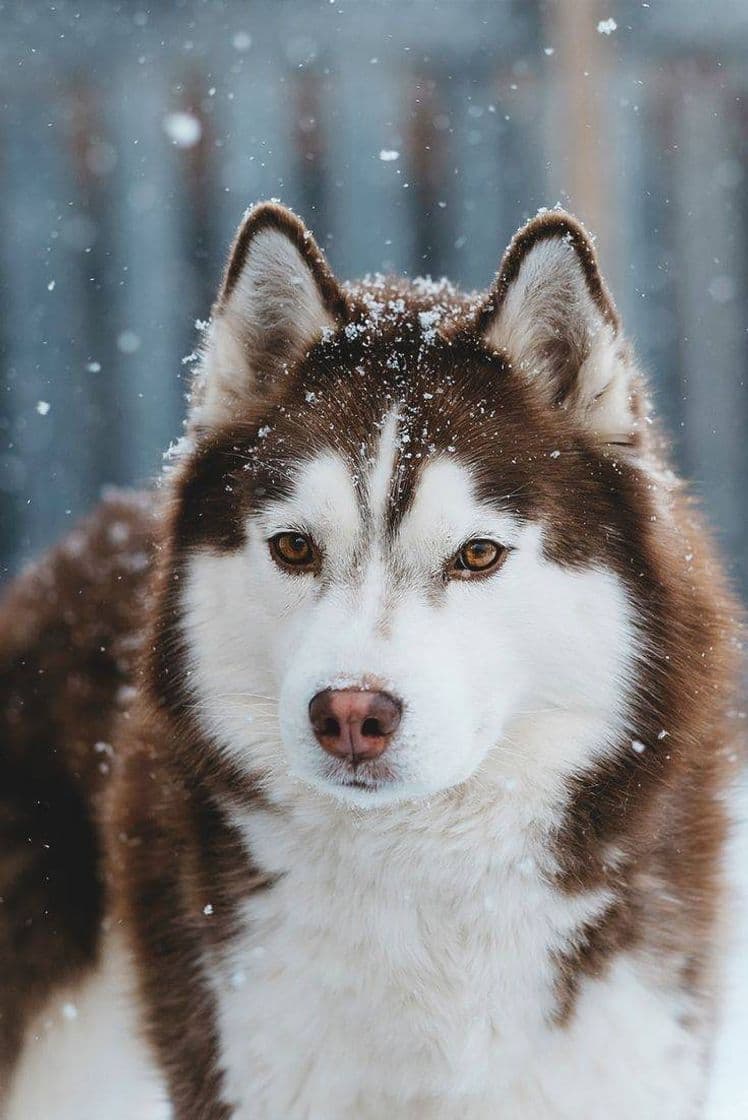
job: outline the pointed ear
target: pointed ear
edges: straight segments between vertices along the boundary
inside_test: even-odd
[[[618,314],[601,276],[591,240],[577,219],[561,211],[550,211],[539,214],[516,234],[503,258],[499,272],[474,325],[490,348],[504,353],[513,367],[534,384],[549,404],[567,410],[577,422],[606,444],[633,444],[638,426],[639,394],[627,347],[621,336]]]
[[[248,211],[235,237],[203,351],[193,399],[192,424],[206,428],[238,417],[241,407],[261,395],[270,395],[327,329],[332,329],[344,321],[348,310],[345,296],[310,233],[293,213],[276,203],[263,203]]]

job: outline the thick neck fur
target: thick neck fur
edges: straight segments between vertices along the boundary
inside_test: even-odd
[[[681,1120],[685,1100],[695,1104],[710,1008],[705,972],[712,955],[692,925],[682,927],[685,896],[657,901],[661,889],[673,890],[674,880],[659,856],[640,849],[633,872],[625,838],[606,849],[610,876],[607,885],[565,884],[560,836],[568,809],[554,785],[512,784],[488,767],[459,788],[422,801],[368,811],[349,810],[279,773],[251,794],[205,773],[198,787],[158,756],[171,754],[168,741],[133,754],[126,835],[141,839],[124,853],[131,907],[120,914],[139,934],[155,1044],[186,1102],[178,1116],[292,1116],[305,1091],[293,1060],[285,1075],[278,1055],[313,1055],[304,1077],[325,1086],[321,1102],[332,1116],[449,1118],[464,1107],[489,1118],[500,1100],[511,1117],[543,1115],[550,1093],[575,1101],[570,1084],[579,1078],[581,1115],[591,1106],[577,1054],[598,1043],[595,1033],[624,1031],[638,1039],[637,1022],[645,1013],[652,1029],[636,1060],[644,1074],[674,1046],[690,1052],[688,1074],[675,1097],[665,1077],[661,1115]],[[568,742],[599,731],[583,721],[548,717],[514,729],[518,747],[554,735]],[[179,851],[181,887],[164,894],[163,870],[157,872],[147,911],[141,907],[150,868],[159,868]],[[610,1104],[610,1116],[647,1115],[651,1098],[632,1089]],[[584,975],[606,981],[601,1023],[590,1027]],[[194,1113],[189,1083],[211,1084],[216,1102]],[[549,1027],[556,1022],[559,1036],[552,1034],[564,1075],[545,1059]],[[200,1043],[189,1047],[182,1026],[199,1009]],[[187,989],[180,980],[192,965],[192,939],[199,938],[199,963]],[[174,972],[164,955],[164,924],[174,933]],[[706,928],[716,896],[699,903]],[[366,1059],[349,1040],[364,1031]],[[691,1036],[671,1020],[699,1025]],[[156,720],[150,734],[160,737],[165,725]],[[233,1100],[237,1112],[222,1111]]]

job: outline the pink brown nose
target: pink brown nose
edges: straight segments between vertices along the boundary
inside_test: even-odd
[[[325,751],[338,758],[350,761],[354,767],[361,762],[377,758],[385,751],[400,722],[402,709],[400,702],[386,692],[349,689],[327,689],[314,696],[309,706],[310,719],[316,738]]]

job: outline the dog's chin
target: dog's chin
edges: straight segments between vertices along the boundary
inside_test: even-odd
[[[435,783],[399,774],[396,769],[381,762],[363,764],[355,769],[347,765],[333,764],[328,767],[295,767],[295,775],[316,791],[346,806],[367,810],[408,802],[422,801],[462,783],[466,776],[462,775],[451,781]]]

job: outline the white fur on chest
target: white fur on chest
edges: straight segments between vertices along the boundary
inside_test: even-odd
[[[220,1004],[222,1051],[228,1097],[237,1103],[241,1120],[312,1120],[467,1117],[525,1120],[596,1114],[599,1102],[608,1117],[689,1117],[682,1094],[695,1089],[687,1074],[696,1050],[677,1022],[677,1009],[645,986],[631,961],[621,962],[604,982],[591,985],[570,1028],[551,1026],[556,1000],[554,954],[566,948],[577,930],[606,906],[601,892],[572,900],[555,890],[542,871],[550,865],[541,841],[506,809],[487,816],[467,799],[458,814],[422,806],[381,815],[356,817],[308,798],[288,817],[259,812],[242,822],[253,855],[264,868],[285,873],[274,888],[251,899],[245,909],[242,934],[214,977]],[[637,1062],[638,1079],[623,1074],[629,1060]]]

